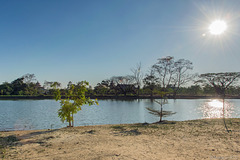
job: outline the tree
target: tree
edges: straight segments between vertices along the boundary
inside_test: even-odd
[[[119,92],[125,95],[123,96],[126,96],[128,92],[129,93],[135,93],[135,87],[133,83],[133,78],[134,80],[133,76],[129,75],[127,76],[115,76],[110,79],[111,83],[111,86],[114,87],[115,91],[115,92]]]
[[[55,87],[59,88],[61,85],[61,83],[55,81],[55,82],[48,81],[44,81],[44,83],[43,87],[46,89],[53,89]]]
[[[143,78],[144,87],[145,89],[149,89],[150,91],[151,98],[153,96],[153,92],[156,87],[158,83],[158,78],[154,75],[154,71],[151,69],[149,73],[147,74],[146,75],[144,79]]]
[[[207,80],[208,83],[213,86],[217,94],[218,94],[225,97],[226,95],[226,91],[233,83],[237,81],[240,76],[240,72],[227,72],[223,73],[211,73],[201,74],[200,77],[204,80],[204,79]],[[201,81],[204,82],[206,82],[205,81]]]
[[[74,119],[73,115],[80,111],[82,106],[85,105],[92,105],[97,104],[98,106],[97,98],[96,100],[92,100],[88,97],[85,97],[85,94],[89,85],[89,83],[85,81],[81,81],[83,82],[79,82],[76,84],[69,83],[68,86],[67,91],[65,95],[65,99],[62,98],[59,87],[57,89],[58,84],[57,82],[53,83],[52,86],[55,90],[54,95],[56,101],[60,101],[61,108],[58,111],[58,116],[60,117],[62,122],[66,121],[69,123],[68,127],[73,127],[74,125]]]
[[[175,73],[173,77],[173,82],[174,90],[173,88],[174,95],[172,96],[176,97],[176,95],[180,87],[185,84],[193,80],[193,78],[197,76],[196,74],[189,74],[188,71],[193,69],[193,66],[191,61],[183,59],[179,59],[178,61],[174,62]]]
[[[235,95],[240,95],[240,87],[238,86],[230,86],[227,90],[226,94]]]
[[[193,69],[192,62],[188,61],[190,60],[180,59],[174,62],[174,57],[170,56],[169,56],[162,58],[158,59],[158,62],[152,66],[154,73],[158,79],[161,86],[164,90],[165,91],[169,91],[170,87],[173,91],[174,98],[176,96],[177,92],[181,86],[187,83],[193,79],[196,75],[189,74],[188,71]]]
[[[142,68],[141,63],[140,63],[138,64],[137,64],[136,68],[132,68],[131,70],[133,74],[133,79],[135,84],[137,88],[137,94],[139,97],[140,88],[142,84],[142,77],[143,79],[142,70],[141,72]]]
[[[11,82],[12,89],[13,89],[12,95],[23,95],[26,90],[27,85],[24,83],[24,78],[22,77],[20,78],[19,78]]]
[[[191,95],[199,95],[203,92],[201,86],[199,85],[193,85],[187,88],[187,92]]]
[[[34,74],[28,74],[30,73],[23,75],[22,78],[24,78],[24,82],[26,85],[25,94],[28,95],[32,95],[37,94],[37,88],[36,83],[33,82],[36,81],[35,76]]]
[[[43,94],[44,93],[44,89],[38,81],[34,84],[34,90],[36,94]]]
[[[44,86],[43,86],[46,90],[47,88],[47,94],[51,94],[50,95],[54,94],[55,91],[53,91],[57,88],[61,87],[61,83],[55,81],[55,82],[48,81],[44,81]]]
[[[111,94],[117,95],[117,91],[118,93],[117,86],[116,88],[117,83],[113,82],[113,79],[116,80],[113,78],[109,79],[107,79],[103,80],[94,87],[94,91],[97,95],[101,94],[99,95],[106,95],[104,94],[113,95]]]
[[[1,86],[0,84],[1,95],[11,95],[13,91],[12,84],[7,82],[4,82]]]
[[[98,95],[103,95],[107,94],[109,90],[108,87],[100,83],[98,83],[94,88],[95,93]]]
[[[164,58],[159,58],[157,63],[152,66],[152,68],[154,72],[155,73],[156,73],[159,80],[161,86],[165,89],[169,86],[173,78],[173,74],[175,73],[174,62],[174,57],[168,56]]]
[[[26,74],[22,76],[24,79],[24,83],[26,83],[28,85],[33,82],[37,80],[35,78],[37,77],[33,74],[28,74],[30,73]]]
[[[215,95],[216,93],[216,92],[213,86],[208,83],[206,83],[205,85],[204,83],[203,89],[203,93],[206,95]]]
[[[202,74],[199,76],[203,79],[202,82],[205,83],[203,82],[207,83],[203,80],[206,80],[208,81],[206,82],[213,86],[217,94],[218,94],[222,97],[223,103],[223,119],[225,127],[228,133],[229,131],[226,124],[225,120],[224,111],[225,113],[225,108],[224,104],[226,95],[226,90],[235,82],[240,78],[240,72],[226,72],[224,73],[210,73]]]
[[[175,112],[169,111],[165,111],[163,110],[163,106],[168,103],[167,100],[167,96],[166,98],[167,92],[163,92],[165,91],[161,92],[161,99],[159,101],[155,100],[153,101],[159,104],[160,106],[160,110],[153,109],[148,107],[146,108],[149,112],[149,113],[154,115],[160,118],[159,122],[162,122],[162,118],[165,117],[175,114]]]

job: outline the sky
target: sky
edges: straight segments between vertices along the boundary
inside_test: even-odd
[[[142,63],[142,68],[144,75],[158,59],[168,56],[174,56],[175,60],[182,59],[190,60],[193,64],[194,68],[192,73],[227,72],[239,72],[240,68],[240,47],[239,43],[240,39],[240,12],[239,8],[240,4],[240,0],[132,0],[20,0],[0,0],[0,83],[7,81],[10,82],[28,73],[35,74],[36,78],[42,85],[44,81],[59,81],[64,86],[70,81],[75,83],[79,81],[86,80],[93,86],[105,79],[115,76],[123,76],[131,74],[131,68],[135,68],[138,63]],[[224,20],[227,24],[227,30],[222,34],[217,36],[210,34],[208,28],[211,23],[218,19]]]

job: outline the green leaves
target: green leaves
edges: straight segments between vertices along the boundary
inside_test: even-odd
[[[54,97],[56,101],[60,100],[61,98],[60,90],[58,88],[54,93]]]
[[[79,111],[80,111],[82,106],[85,105],[90,105],[88,106],[94,105],[98,105],[97,99],[93,100],[91,100],[88,96],[86,99],[85,94],[87,92],[87,88],[89,84],[89,83],[85,81],[81,81],[76,84],[71,84],[73,83],[69,82],[67,90],[65,94],[65,99],[62,99],[62,97],[60,91],[57,87],[58,84],[57,83],[53,83],[52,87],[55,89],[54,96],[55,100],[57,101],[61,100],[60,101],[61,108],[58,111],[58,115],[61,119],[62,122],[66,121],[69,122],[69,127],[73,126],[73,114],[75,114]]]

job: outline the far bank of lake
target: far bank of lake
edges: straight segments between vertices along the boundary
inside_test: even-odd
[[[111,99],[122,100],[127,99],[125,100],[144,99],[159,99],[162,97],[157,95],[152,96],[148,95],[132,96],[117,96],[109,95],[105,95],[103,96],[88,96],[92,99]],[[40,95],[36,96],[26,95],[0,95],[0,100],[10,100],[27,99],[41,100],[48,99],[54,99],[54,96],[50,95]],[[212,95],[177,95],[176,97],[170,96],[168,96],[168,99],[221,99],[221,97],[220,96]],[[226,99],[240,99],[240,95],[238,96],[226,96]],[[63,96],[62,96],[63,98],[65,97]]]

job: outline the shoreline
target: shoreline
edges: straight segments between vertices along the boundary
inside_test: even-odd
[[[73,127],[50,130],[32,130],[16,131],[0,132],[0,158],[7,159],[62,159],[68,159],[72,160],[83,159],[100,159],[104,160],[113,159],[165,159],[169,160],[176,159],[231,159],[240,159],[240,143],[239,139],[240,133],[240,118],[232,118],[230,119],[226,119],[228,127],[232,131],[229,133],[226,132],[222,119],[207,119],[199,120],[177,121],[166,121],[163,123],[156,123],[148,124],[144,123],[130,124],[107,125],[85,126]]]
[[[180,123],[200,121],[220,121],[224,119],[222,118],[206,118],[204,119],[195,119],[191,120],[177,121],[173,121],[163,120],[162,122],[158,122],[148,123],[147,122],[141,123],[131,123],[115,124],[107,124],[91,125],[86,125],[80,126],[68,127],[68,126],[60,128],[48,129],[34,129],[18,130],[0,130],[0,134],[2,132],[10,132],[27,131],[31,132],[40,131],[47,131],[56,130],[72,128],[90,127],[97,127],[112,126],[116,126],[120,125],[124,126],[139,125],[154,125],[169,124]],[[225,120],[227,120],[236,119],[240,121],[240,118],[225,118]],[[240,125],[240,122],[239,123]]]
[[[4,130],[0,130],[0,135],[1,133],[2,132],[10,132],[27,131],[31,132],[40,131],[46,131],[57,130],[71,128],[88,127],[96,127],[100,126],[98,127],[108,126],[123,125],[127,126],[127,125],[131,126],[132,125],[140,124],[144,125],[165,124],[178,123],[185,122],[196,121],[213,120],[222,120],[222,118],[206,118],[204,119],[195,119],[191,120],[177,121],[173,121],[163,120],[160,124],[159,122],[147,123],[148,122],[140,123],[128,123],[112,124],[107,124],[91,125],[84,125],[80,126],[68,127],[66,125],[66,127],[50,129],[51,128],[45,129],[28,129],[6,130],[8,129]],[[240,122],[240,118],[224,118],[227,119],[239,119]]]
[[[142,95],[140,96],[88,96],[92,99],[100,99],[102,100],[107,99],[124,100],[144,99],[161,99],[161,96],[151,96],[153,97],[146,95]],[[0,100],[17,100],[26,99],[39,100],[50,99],[54,99],[54,96],[47,96],[43,95],[37,96],[21,96],[11,95],[7,96],[3,95],[5,96],[0,96]],[[221,99],[221,97],[219,96],[195,96],[183,95],[179,95],[175,97],[169,96],[168,99]],[[226,99],[240,99],[240,96],[226,96],[225,100]]]

